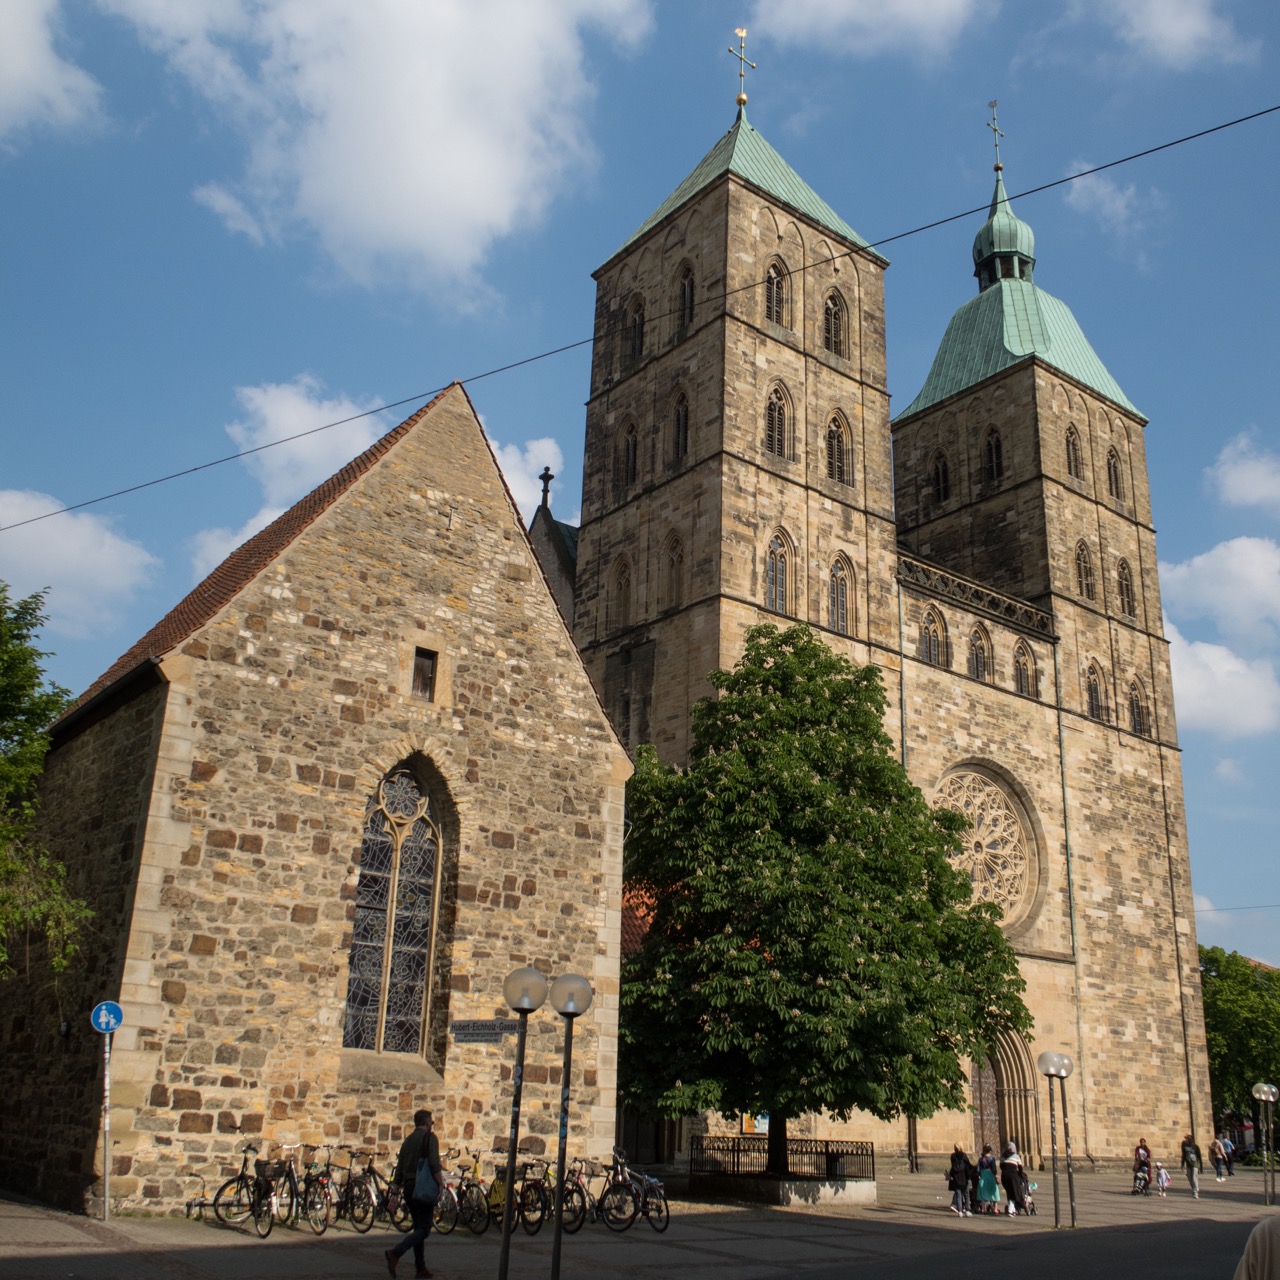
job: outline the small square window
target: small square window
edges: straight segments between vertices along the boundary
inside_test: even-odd
[[[434,701],[438,656],[434,651],[418,648],[415,651],[412,690],[414,695],[430,701]]]

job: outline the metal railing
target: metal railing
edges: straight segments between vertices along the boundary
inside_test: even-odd
[[[787,1145],[788,1177],[797,1180],[835,1181],[875,1180],[874,1143],[860,1141],[789,1139]],[[747,1176],[763,1176],[766,1172],[768,1153],[768,1135],[724,1136],[692,1135],[690,1141],[690,1175]]]

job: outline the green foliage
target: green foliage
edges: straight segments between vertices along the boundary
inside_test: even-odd
[[[1229,953],[1218,947],[1201,947],[1199,951],[1212,1098],[1215,1118],[1229,1111],[1244,1115],[1252,1115],[1255,1105],[1251,1091],[1254,1084],[1261,1081],[1273,1082],[1280,1062],[1280,970],[1261,968],[1234,951]]]
[[[785,631],[766,625],[748,630],[744,656],[734,670],[711,676],[719,695],[694,707],[692,761],[683,773],[662,765],[652,748],[641,748],[628,792],[627,888],[653,906],[652,922],[641,952],[625,962],[622,988],[623,1091],[633,1106],[671,1116],[712,1108],[729,1114],[767,1112],[780,1119],[824,1109],[843,1119],[856,1107],[883,1118],[966,1105],[964,1059],[983,1052],[1001,1030],[1024,1031],[1031,1025],[1014,954],[998,928],[996,908],[971,902],[969,881],[948,862],[967,823],[951,810],[933,810],[905,774],[883,725],[886,702],[879,672],[834,654],[803,625]]]
[[[0,582],[0,976],[11,974],[14,947],[40,937],[46,942],[54,969],[63,969],[74,954],[77,927],[92,914],[67,892],[65,868],[30,841],[36,813],[36,789],[49,743],[46,729],[68,704],[68,691],[46,682],[41,662],[46,655],[35,647],[34,637],[44,620],[42,594],[12,602],[6,585]]]

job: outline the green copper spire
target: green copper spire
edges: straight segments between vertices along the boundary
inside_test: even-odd
[[[1013,213],[1002,180],[1002,166],[997,161],[995,186],[988,218],[979,229],[973,244],[973,257],[980,294],[963,305],[952,317],[921,392],[894,421],[901,421],[971,387],[1034,355],[1073,379],[1141,417],[1092,348],[1067,305],[1036,286],[1032,278],[1035,241],[1031,228]]]
[[[747,120],[745,105],[740,103],[735,123],[675,190],[616,252],[622,252],[664,219],[718,179],[729,173],[758,188],[771,198],[809,219],[844,241],[865,248],[869,244],[811,189]]]

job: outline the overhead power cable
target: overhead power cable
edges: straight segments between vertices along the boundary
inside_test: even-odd
[[[408,396],[344,418],[79,502],[0,526],[0,533],[87,508],[207,470],[408,404],[426,402],[446,388],[442,387]],[[1025,198],[1226,130],[1280,111],[1280,103],[1272,106],[1137,152],[1078,173],[1018,192],[1009,200]],[[499,375],[579,348],[595,341],[594,335],[457,380],[465,385]],[[985,212],[989,205],[983,204],[878,240],[866,246],[873,249]],[[766,282],[758,280],[726,292],[709,301],[719,302],[734,294],[761,287]],[[798,273],[853,255],[852,250],[803,266]],[[673,312],[659,313],[654,319],[668,318]]]

